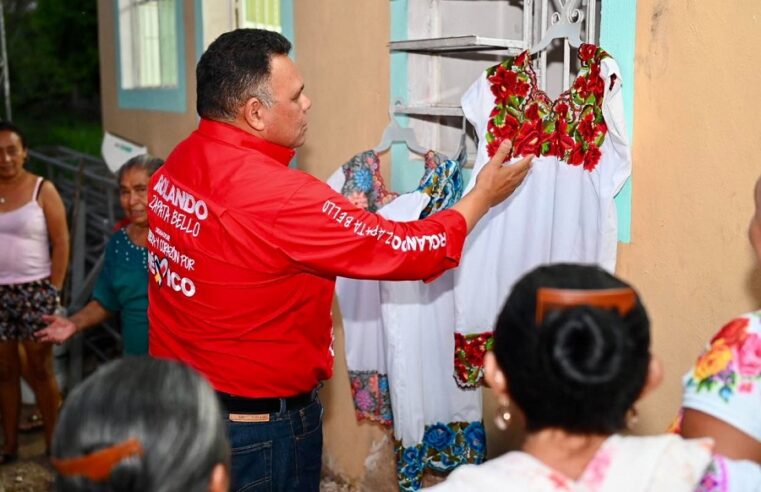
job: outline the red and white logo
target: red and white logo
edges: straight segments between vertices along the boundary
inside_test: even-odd
[[[149,271],[153,279],[159,287],[166,285],[176,292],[180,292],[184,295],[189,298],[194,296],[196,292],[196,288],[194,282],[190,279],[182,276],[170,269],[168,259],[165,257],[161,259],[150,251],[149,253]]]

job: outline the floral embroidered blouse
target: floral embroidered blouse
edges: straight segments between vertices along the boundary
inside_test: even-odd
[[[711,455],[712,444],[709,439],[686,440],[674,435],[665,435],[646,437],[627,437],[615,435],[606,440],[578,479],[573,480],[554,470],[527,453],[518,451],[505,454],[478,466],[465,466],[458,469],[443,483],[430,489],[437,492],[455,491],[460,492],[484,492],[510,490],[529,492],[700,492],[734,490],[757,491],[760,482],[746,482],[747,488],[718,488],[714,473],[718,467],[726,470],[731,461]]]
[[[454,376],[462,387],[478,387],[483,376],[483,355],[490,346],[491,327],[504,301],[505,294],[521,276],[541,264],[564,262],[597,264],[610,271],[615,269],[618,230],[614,198],[630,174],[631,159],[623,109],[622,80],[616,62],[608,53],[596,46],[585,44],[579,49],[580,71],[572,87],[553,100],[538,86],[530,55],[526,52],[487,69],[462,96],[461,103],[465,115],[474,127],[479,139],[473,175],[478,173],[505,138],[513,141],[511,159],[530,154],[537,155],[524,182],[505,202],[491,209],[468,236],[460,266],[455,271],[456,326],[454,360]],[[475,183],[471,179],[463,193],[470,191]]]
[[[699,410],[729,423],[761,442],[761,310],[739,316],[728,323],[716,333],[693,367],[683,378],[683,407]]]

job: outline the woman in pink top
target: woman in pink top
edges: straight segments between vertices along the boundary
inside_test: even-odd
[[[17,458],[20,399],[20,377],[19,344],[22,344],[27,355],[31,378],[31,384],[43,419],[46,443],[49,450],[60,400],[60,396],[52,367],[52,344],[35,342],[34,333],[46,325],[40,316],[53,313],[58,303],[58,293],[63,283],[69,255],[69,238],[63,201],[52,183],[23,169],[28,151],[23,135],[16,126],[8,122],[0,122],[0,355],[0,408],[5,439],[0,455],[0,464],[11,462]]]

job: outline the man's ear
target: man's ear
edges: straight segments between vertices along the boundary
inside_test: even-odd
[[[492,390],[499,401],[502,402],[507,397],[508,393],[507,380],[504,374],[500,368],[493,352],[490,351],[485,354],[484,365],[484,376],[487,384]]]
[[[651,355],[651,356],[648,368],[648,372],[645,384],[638,399],[639,400],[647,395],[660,386],[660,385],[663,380],[664,374],[662,365],[659,359]]]
[[[260,132],[264,130],[265,126],[263,111],[267,109],[257,97],[252,97],[247,100],[242,110],[243,114],[242,115],[247,125],[257,132]]]

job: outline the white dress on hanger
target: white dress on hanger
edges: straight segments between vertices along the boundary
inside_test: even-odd
[[[490,210],[467,237],[461,264],[455,271],[456,337],[455,374],[461,387],[477,386],[481,381],[483,353],[489,346],[493,324],[514,283],[537,265],[565,262],[597,264],[612,272],[615,268],[617,241],[617,219],[614,198],[630,174],[631,160],[624,118],[620,71],[615,61],[604,51],[592,45],[582,45],[579,52],[582,63],[581,73],[571,89],[552,102],[538,87],[528,54],[524,53],[484,72],[463,95],[461,102],[464,113],[476,130],[479,140],[473,176],[479,172],[504,137],[513,140],[513,156],[539,154],[524,182],[507,200]],[[466,194],[475,185],[473,178],[465,189]]]
[[[355,405],[358,418],[389,424],[392,416],[397,455],[399,486],[403,491],[420,489],[424,469],[447,471],[461,464],[481,462],[485,456],[485,435],[482,422],[482,399],[480,390],[459,388],[452,377],[453,365],[452,361],[454,322],[454,276],[451,270],[429,284],[418,281],[375,281],[337,278],[336,291],[343,318],[346,337],[346,354]],[[459,164],[431,153],[426,155],[426,173],[418,190],[396,197],[379,209],[378,214],[395,221],[412,221],[450,206],[460,198],[463,186]],[[340,169],[327,180],[334,190],[347,192],[346,179]],[[389,390],[392,412],[381,413],[382,389]]]

